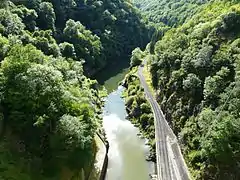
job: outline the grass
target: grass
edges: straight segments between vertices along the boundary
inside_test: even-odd
[[[152,79],[150,71],[149,73],[150,65],[145,65],[143,69],[143,75],[145,78],[147,84],[152,94],[154,95],[154,89],[152,85]]]

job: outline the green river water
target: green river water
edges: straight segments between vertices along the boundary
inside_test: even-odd
[[[105,180],[149,180],[150,178],[149,174],[152,174],[154,171],[154,164],[145,160],[148,153],[149,149],[145,144],[147,141],[138,137],[139,130],[129,121],[125,118],[127,114],[125,108],[124,101],[121,97],[121,95],[124,87],[118,86],[119,81],[122,81],[128,70],[126,67],[118,67],[112,68],[104,70],[101,74],[96,77],[101,84],[110,92],[106,100],[104,109],[103,124],[110,147],[108,156],[109,160],[108,168]]]

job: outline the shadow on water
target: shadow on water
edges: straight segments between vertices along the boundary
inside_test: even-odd
[[[117,89],[118,85],[119,82],[123,80],[128,71],[128,67],[129,69],[130,62],[126,60],[122,60],[124,61],[120,61],[117,63],[109,65],[97,74],[94,78],[95,79],[100,83],[98,84],[105,86],[109,93]]]

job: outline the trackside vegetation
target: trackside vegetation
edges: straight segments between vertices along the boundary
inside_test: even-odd
[[[165,115],[175,134],[179,137],[179,141],[185,158],[194,179],[228,179],[234,180],[240,178],[239,170],[240,154],[239,156],[240,145],[239,94],[239,77],[240,53],[239,49],[240,35],[240,8],[239,1],[216,1],[206,3],[187,20],[176,28],[172,28],[166,31],[151,44],[146,48],[145,52],[148,61],[151,65],[150,71],[152,79],[152,85],[157,93],[156,97]],[[155,14],[147,11],[148,15],[154,18]],[[128,92],[133,88],[128,86]],[[171,25],[172,20],[166,22]]]
[[[138,77],[136,74],[136,68],[133,68],[131,72],[125,77],[123,85],[126,88],[123,94],[123,96],[125,99],[126,108],[128,115],[128,119],[139,128],[143,136],[149,140],[148,144],[150,147],[150,154],[147,158],[147,160],[150,160],[156,162],[155,143],[155,134],[154,119],[150,104],[149,103],[145,97],[144,93],[144,89],[142,88]]]

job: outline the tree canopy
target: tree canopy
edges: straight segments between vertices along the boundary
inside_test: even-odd
[[[150,70],[152,79],[152,84],[157,91],[157,98],[169,123],[182,144],[183,152],[192,173],[194,179],[239,179],[240,175],[238,171],[240,159],[239,152],[240,147],[239,124],[239,115],[238,111],[239,107],[238,99],[239,73],[239,39],[240,7],[238,1],[213,1],[203,5],[191,19],[192,14],[189,15],[184,24],[182,20],[174,25],[181,25],[177,28],[172,28],[156,41],[154,38],[154,46],[148,45],[145,51],[145,59],[149,59],[151,66]],[[155,10],[150,7],[158,8],[162,6],[154,6],[151,0],[148,5],[141,4],[139,8],[145,8],[151,21],[152,17],[156,17]],[[176,8],[177,3],[168,0],[168,4],[159,10],[165,13],[174,13],[171,11],[164,11],[164,8]],[[161,13],[159,18],[154,21],[160,21],[172,26],[176,21],[163,21]],[[183,5],[178,4],[178,8],[190,5],[187,3]],[[190,1],[192,3],[197,6],[198,2]],[[166,1],[162,1],[158,4],[164,3]],[[205,3],[201,1],[200,4]]]

